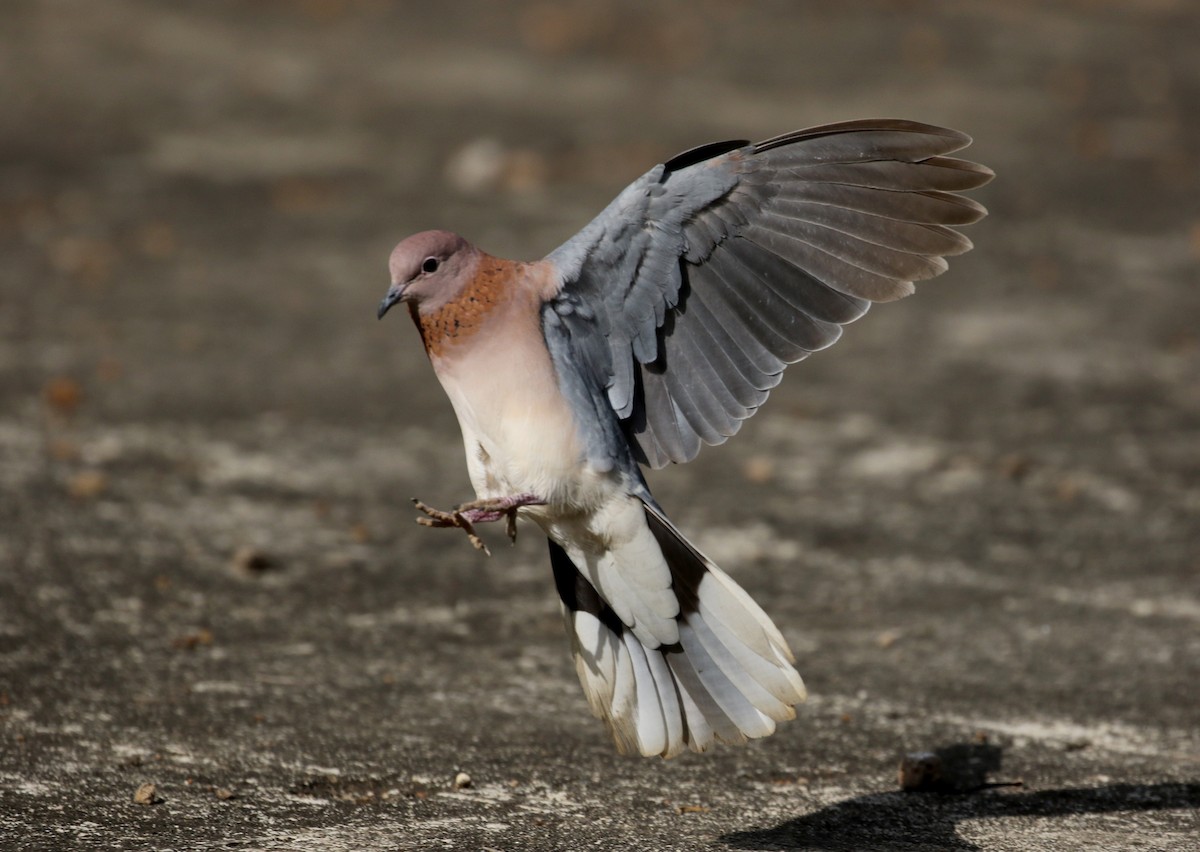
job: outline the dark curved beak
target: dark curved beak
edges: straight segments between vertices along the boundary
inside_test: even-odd
[[[386,295],[380,304],[377,313],[377,318],[381,320],[392,306],[403,299],[405,287],[403,285],[392,283],[389,288]]]

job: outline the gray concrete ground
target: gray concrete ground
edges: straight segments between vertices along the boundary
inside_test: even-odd
[[[0,37],[0,849],[463,849],[1180,850],[1200,848],[1200,16],[1193,1],[1016,3],[459,3],[442,8],[362,0],[180,4],[133,0],[6,0]],[[567,655],[542,543],[533,530],[486,561],[457,535],[417,528],[408,497],[446,505],[469,495],[455,423],[404,317],[375,322],[390,245],[414,229],[452,227],[496,253],[535,258],[558,244],[644,168],[692,144],[880,114],[944,123],[976,135],[971,154],[1000,174],[980,196],[992,215],[970,232],[979,247],[912,299],[871,312],[834,349],[793,368],[764,411],[730,444],[652,478],[663,505],[768,608],[797,651],[813,697],[796,722],[753,746],[666,761],[619,758],[587,711]],[[901,794],[894,773],[904,752],[942,749],[954,791]]]

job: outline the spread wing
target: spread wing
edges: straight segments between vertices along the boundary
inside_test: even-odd
[[[980,220],[985,208],[955,193],[980,187],[994,176],[987,167],[944,156],[969,144],[969,136],[947,129],[900,120],[868,120],[829,125],[791,133],[761,143],[729,142],[696,148],[652,169],[627,188],[582,231],[547,257],[564,280],[560,291],[543,306],[543,326],[555,328],[552,356],[577,379],[601,389],[640,459],[654,467],[693,459],[703,444],[722,444],[764,402],[786,366],[836,342],[845,324],[865,314],[871,302],[895,300],[914,292],[913,282],[936,276],[948,268],[944,257],[968,251],[972,243],[952,228]]]

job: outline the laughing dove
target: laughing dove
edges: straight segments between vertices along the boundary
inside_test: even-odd
[[[495,258],[448,231],[429,231],[407,238],[390,255],[391,284],[377,314],[404,301],[459,421],[476,500],[445,513],[420,504],[426,525],[462,527],[481,548],[472,524],[505,519],[513,536],[518,515],[544,530],[579,677],[593,713],[606,723],[620,751],[665,756],[769,735],[806,695],[782,633],[745,591],[683,536],[651,494],[639,466],[689,462],[704,444],[721,444],[764,403],[786,366],[830,345],[874,302],[899,299],[948,267],[943,257],[968,251],[972,243],[949,226],[970,224],[986,214],[981,205],[953,193],[982,186],[994,175],[986,167],[945,156],[971,142],[963,133],[904,120],[867,120],[816,127],[754,144],[735,141],[702,146],[660,164],[632,183],[593,222],[541,261],[526,263]]]

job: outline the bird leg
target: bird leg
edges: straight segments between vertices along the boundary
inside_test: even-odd
[[[517,531],[516,522],[518,509],[524,506],[545,505],[546,501],[531,492],[504,497],[475,500],[458,506],[455,511],[463,516],[471,523],[483,523],[497,521],[503,517],[506,521],[506,533],[515,544]]]
[[[506,531],[511,540],[515,543],[517,510],[523,506],[544,505],[545,501],[534,494],[524,493],[505,497],[480,499],[462,504],[449,511],[434,509],[413,497],[414,506],[428,517],[417,518],[418,524],[436,528],[456,527],[464,530],[473,546],[490,556],[490,551],[474,529],[474,524],[506,520]]]

